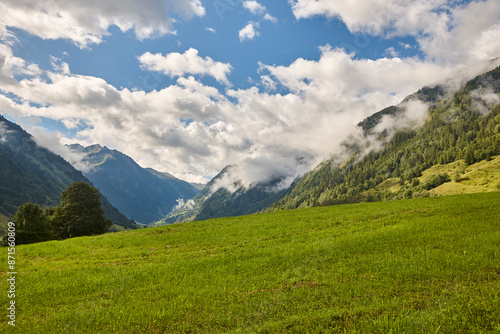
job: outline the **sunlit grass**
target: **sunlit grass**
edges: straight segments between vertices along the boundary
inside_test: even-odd
[[[489,333],[500,332],[500,193],[481,194],[350,205],[278,212],[197,222],[17,247],[18,266],[17,295],[18,313],[16,332],[23,333],[280,333],[284,332],[305,333]],[[3,306],[8,301],[2,292],[0,299]],[[0,288],[6,290],[4,274]],[[7,328],[7,322],[3,320],[1,329]]]

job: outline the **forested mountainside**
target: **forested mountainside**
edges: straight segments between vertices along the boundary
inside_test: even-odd
[[[362,145],[345,144],[352,156],[346,161],[339,161],[334,158],[323,163],[300,180],[287,196],[272,205],[273,209],[289,209],[303,207],[428,196],[433,189],[447,182],[459,183],[468,179],[465,175],[467,166],[483,160],[489,161],[495,156],[500,154],[500,67],[468,82],[462,89],[451,95],[446,95],[443,87],[425,88],[407,98],[406,102],[415,99],[431,104],[424,124],[419,127],[401,129],[391,136],[386,130],[379,134],[377,140],[387,143],[381,149],[367,153],[362,149]],[[402,106],[386,108],[360,123],[366,138],[375,134],[374,129],[386,117],[396,117],[405,110]],[[443,170],[435,166],[450,164],[459,161],[456,168]],[[500,183],[492,186],[500,190]],[[423,173],[427,170],[435,174]]]
[[[18,206],[28,202],[37,203],[44,207],[53,206],[59,203],[61,194],[68,186],[75,182],[90,182],[84,175],[61,157],[37,145],[31,136],[19,126],[0,116],[0,213],[8,217],[16,213]],[[110,219],[114,224],[126,228],[138,228],[137,224],[126,217],[110,204],[103,195],[101,199],[106,218]]]
[[[500,184],[496,184],[500,159],[490,160],[500,153],[500,67],[467,82],[459,91],[450,92],[443,86],[425,87],[404,99],[398,106],[391,106],[372,115],[358,124],[363,137],[344,143],[345,152],[322,163],[315,169],[293,183],[290,188],[278,192],[271,191],[273,183],[255,185],[246,189],[236,184],[234,193],[214,185],[228,172],[229,165],[218,175],[195,197],[157,223],[163,224],[253,213],[264,210],[284,209],[418,197],[437,195],[499,190]],[[409,108],[413,103],[425,107],[424,114],[419,116],[419,122],[408,122],[408,118],[416,117]]]
[[[283,180],[279,179],[269,182],[263,182],[247,188],[238,183],[233,184],[235,191],[230,191],[223,187],[217,186],[217,183],[229,173],[232,166],[226,166],[221,172],[210,181],[200,193],[191,200],[184,203],[163,219],[157,222],[156,225],[160,225],[197,220],[204,220],[212,218],[235,216],[249,214],[261,211],[267,208],[273,203],[282,198],[289,189],[272,190]]]
[[[149,168],[142,168],[131,158],[121,152],[97,145],[85,147],[76,144],[69,146],[71,150],[85,154],[83,161],[87,166],[84,175],[108,198],[110,202],[128,217],[144,224],[148,224],[158,220],[169,214],[179,201],[187,201],[200,192],[192,185],[187,182],[178,179],[167,173],[162,173]]]

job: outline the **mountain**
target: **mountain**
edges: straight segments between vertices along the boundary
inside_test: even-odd
[[[183,222],[196,220],[197,215],[204,202],[211,196],[213,188],[215,184],[219,180],[227,173],[230,166],[227,166],[204,187],[196,196],[179,206],[166,216],[154,223],[157,226],[166,224],[170,224]]]
[[[223,187],[217,185],[226,178],[233,166],[226,166],[226,167],[205,186],[197,196],[179,206],[171,213],[159,221],[155,223],[156,226],[189,221],[203,220],[214,218],[244,215],[258,212],[265,209],[285,195],[288,189],[282,189],[277,187],[283,179],[277,178],[270,182],[264,182],[253,185],[247,188],[238,183],[234,183],[232,187],[234,191],[230,191]]]
[[[228,173],[228,166],[208,184],[197,196],[162,220],[157,225],[186,221],[247,214],[265,210],[288,209],[369,201],[376,201],[450,194],[492,191],[500,191],[500,157],[492,158],[500,153],[500,67],[468,81],[460,90],[451,93],[443,86],[425,87],[404,99],[399,105],[386,108],[376,113],[359,123],[358,128],[365,138],[344,143],[345,151],[340,157],[332,157],[293,183],[289,189],[270,191],[279,180],[264,184],[253,185],[247,189],[237,184],[232,184],[233,191],[214,186]]]
[[[374,136],[383,149],[366,151],[362,144],[346,144],[351,156],[346,162],[331,158],[303,177],[285,197],[273,205],[273,209],[284,209],[360,202],[422,197],[437,195],[484,191],[500,190],[499,173],[500,158],[492,158],[500,153],[500,67],[467,82],[459,91],[447,95],[443,87],[424,88],[406,99],[398,106],[387,108],[361,122],[358,126],[362,128],[367,142],[373,141]],[[392,133],[377,127],[390,120],[397,123],[407,111],[407,103],[416,101],[426,103],[429,107],[428,115],[423,125],[417,126],[401,127]],[[470,178],[482,179],[481,185]]]
[[[75,182],[90,182],[84,175],[61,157],[37,145],[31,136],[19,126],[0,116],[0,213],[8,217],[16,213],[18,207],[27,202],[37,203],[44,207],[57,205],[60,201],[61,193],[70,185]],[[128,228],[133,229],[139,226],[127,218],[108,202],[106,198],[102,196],[101,201],[107,218],[111,219],[116,229]]]
[[[178,179],[167,173],[162,173],[150,168],[142,168],[131,158],[121,152],[97,145],[85,147],[75,144],[68,147],[73,151],[81,153],[85,156],[82,161],[89,167],[82,173],[109,199],[109,201],[128,217],[144,224],[148,224],[158,220],[169,214],[179,201],[187,201],[200,192],[189,183]]]
[[[282,182],[282,178],[277,178],[269,182],[263,182],[252,185],[246,188],[236,183],[236,190],[230,191],[222,187],[213,192],[203,203],[199,209],[194,220],[204,220],[212,218],[246,215],[262,211],[281,198],[287,193],[288,189],[281,189],[276,187]]]

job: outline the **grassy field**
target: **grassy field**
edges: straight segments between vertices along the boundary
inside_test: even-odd
[[[17,307],[16,333],[500,333],[500,191],[491,193],[440,197],[295,210],[174,225],[17,247],[16,303]],[[8,305],[6,276],[3,270],[0,285],[0,304]],[[0,332],[14,332],[3,315]]]

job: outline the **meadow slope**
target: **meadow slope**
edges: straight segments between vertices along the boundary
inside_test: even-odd
[[[500,192],[302,209],[174,225],[17,247],[17,307],[16,333],[350,333],[500,333]],[[6,261],[3,255],[0,304],[7,304]],[[12,332],[3,315],[0,332]]]

